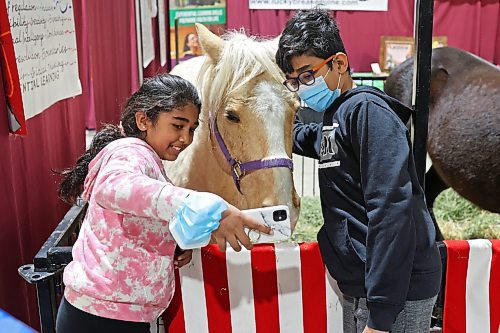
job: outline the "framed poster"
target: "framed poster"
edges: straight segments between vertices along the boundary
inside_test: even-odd
[[[447,36],[436,36],[432,38],[432,48],[436,48],[443,47],[447,46]]]
[[[398,65],[414,55],[415,49],[415,45],[413,37],[401,36],[381,36],[379,64],[382,71],[389,72]],[[434,36],[432,39],[432,48],[444,47],[447,46],[447,36]]]
[[[226,0],[169,0],[170,44],[170,56],[172,69],[178,63],[182,62],[196,56],[202,55],[203,51],[198,41],[198,37],[195,27],[195,23],[200,23],[206,25],[210,30],[218,35],[222,32],[226,30]]]
[[[407,59],[413,56],[414,52],[414,41],[413,37],[391,36],[382,36],[380,44],[380,60],[379,60],[382,71],[390,72],[393,69],[398,65],[403,62]]]

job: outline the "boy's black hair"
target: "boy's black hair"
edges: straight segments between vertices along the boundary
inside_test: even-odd
[[[303,55],[309,55],[325,59],[338,52],[346,53],[345,49],[336,21],[332,18],[327,10],[319,9],[313,9],[309,10],[300,10],[287,22],[283,32],[279,40],[278,50],[275,57],[277,64],[284,73],[289,73],[293,72],[293,68],[291,64],[292,57]]]
[[[159,115],[164,112],[170,112],[174,109],[183,107],[189,104],[194,105],[200,113],[201,107],[201,101],[196,89],[190,82],[178,76],[169,74],[161,74],[154,77],[146,79],[139,89],[129,98],[121,116],[122,129],[115,125],[107,124],[95,135],[89,148],[83,155],[79,157],[74,167],[58,172],[63,178],[58,189],[58,194],[61,199],[67,203],[74,204],[83,191],[84,182],[88,172],[88,166],[92,159],[107,145],[111,142],[124,137],[133,137],[144,138],[145,133],[138,129],[135,118],[135,114],[139,111],[143,111],[151,122],[155,125],[158,120]]]

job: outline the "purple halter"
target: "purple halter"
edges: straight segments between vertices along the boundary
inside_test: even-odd
[[[210,129],[214,134],[219,146],[231,168],[231,175],[236,186],[239,192],[242,194],[240,187],[240,181],[242,177],[251,172],[257,170],[278,167],[285,167],[293,171],[293,161],[289,158],[277,158],[265,160],[255,160],[243,163],[233,158],[229,152],[227,147],[218,129],[216,117],[213,122],[210,115],[209,123]]]

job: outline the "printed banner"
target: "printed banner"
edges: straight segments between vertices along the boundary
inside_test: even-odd
[[[29,1],[23,0],[6,0],[7,9],[18,70],[25,115],[26,119],[33,117],[56,102],[60,100],[81,94],[82,90],[78,74],[78,63],[73,9],[72,0],[62,0],[58,1],[48,0]]]
[[[388,11],[388,0],[249,0],[249,8],[252,9],[308,9],[318,7],[333,10],[376,11]]]
[[[226,24],[226,0],[170,0],[170,26],[174,27],[176,18],[178,18],[178,26],[185,26],[194,25],[195,23],[210,24],[210,25],[217,24]]]
[[[203,51],[198,41],[198,37],[195,27],[195,23],[200,23],[208,26],[211,31],[218,35],[226,30],[226,0],[169,0],[170,39],[170,52],[171,66],[173,67],[177,64],[188,60],[194,57],[202,55]],[[174,27],[177,19],[177,29]]]

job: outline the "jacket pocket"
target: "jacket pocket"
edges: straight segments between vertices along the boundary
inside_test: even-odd
[[[117,292],[115,292],[118,297],[118,301],[131,303],[141,305],[166,305],[171,298],[174,288],[173,257],[167,256],[161,256],[156,253],[152,253],[142,248],[135,248],[129,252],[127,257],[121,263],[122,268],[118,269],[120,276],[119,287]]]
[[[335,244],[337,249],[342,256],[346,258],[346,261],[350,261],[354,264],[362,263],[364,266],[365,261],[361,255],[359,255],[355,247],[349,234],[348,221],[347,219],[343,219],[338,225],[331,226],[327,225],[327,229],[331,229],[328,233],[330,238],[332,239],[333,244]]]
[[[155,272],[156,271],[157,275],[150,281],[151,283],[149,287],[149,293],[145,295],[150,304],[155,305],[167,307],[170,302],[173,296],[175,288],[175,281],[173,267],[173,258],[162,256],[158,256],[155,260],[154,267]]]

